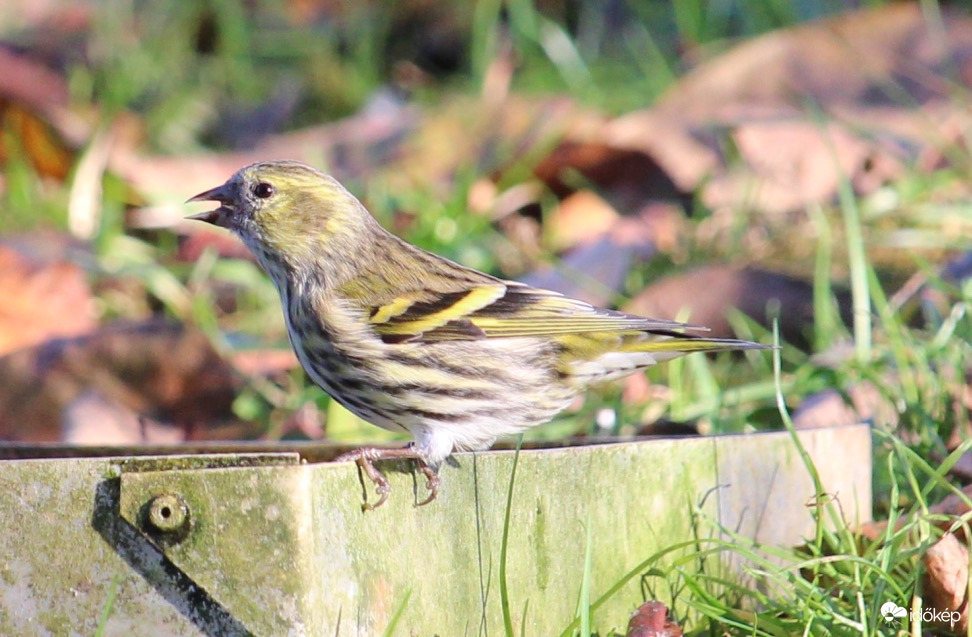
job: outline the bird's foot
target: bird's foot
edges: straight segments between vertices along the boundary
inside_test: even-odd
[[[361,506],[364,511],[373,510],[385,503],[391,491],[391,487],[385,475],[374,466],[373,461],[391,459],[414,459],[417,467],[426,476],[429,495],[425,500],[418,502],[415,506],[423,506],[433,501],[437,495],[439,483],[438,473],[425,461],[427,460],[410,444],[402,448],[384,448],[364,447],[341,455],[335,458],[334,462],[354,461],[369,479],[376,484],[377,501],[373,504],[366,502]]]
[[[416,462],[417,466],[427,478],[426,484],[429,494],[426,499],[416,504],[416,506],[424,506],[436,499],[439,485],[439,478],[438,474],[424,459],[416,458]]]

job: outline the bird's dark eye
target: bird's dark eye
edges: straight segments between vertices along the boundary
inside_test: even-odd
[[[253,187],[252,191],[255,196],[259,198],[264,199],[268,198],[273,195],[274,189],[272,185],[268,183],[264,182],[260,182]]]

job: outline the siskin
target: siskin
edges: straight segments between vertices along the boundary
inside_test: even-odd
[[[621,378],[647,366],[692,352],[765,348],[760,344],[739,340],[706,338],[685,332],[693,327],[673,321],[640,317],[600,308],[549,291],[495,278],[415,247],[385,230],[353,195],[331,177],[298,161],[267,161],[244,167],[221,186],[192,197],[189,201],[218,201],[219,208],[188,217],[229,229],[241,238],[273,281],[280,296],[290,339],[300,363],[314,382],[354,414],[380,427],[409,433],[415,442],[398,449],[361,448],[337,459],[353,461],[377,484],[377,507],[385,502],[391,487],[371,461],[390,458],[413,458],[428,479],[429,503],[438,493],[437,467],[455,450],[486,450],[498,437],[517,433],[550,420],[591,383]]]

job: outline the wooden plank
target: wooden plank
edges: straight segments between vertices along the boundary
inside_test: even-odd
[[[0,461],[0,634],[93,632],[113,581],[119,586],[106,635],[132,635],[160,625],[169,635],[294,634],[380,635],[399,609],[403,612],[396,634],[478,635],[503,633],[500,585],[502,534],[514,454],[506,451],[456,455],[455,463],[443,468],[440,498],[427,507],[412,506],[425,495],[423,478],[414,478],[407,464],[384,465],[394,489],[388,503],[376,511],[361,512],[361,486],[354,466],[323,463],[293,464],[292,457],[263,456],[257,464],[222,454],[188,462],[178,456],[123,466],[118,457]],[[649,441],[525,451],[520,454],[512,500],[505,575],[515,631],[530,634],[557,634],[573,619],[584,574],[588,536],[591,540],[591,593],[595,599],[654,552],[697,536],[696,511],[763,542],[793,546],[809,533],[810,514],[806,504],[814,490],[788,433]],[[800,432],[828,492],[838,494],[844,514],[857,523],[870,516],[870,429],[861,426]],[[160,535],[147,517],[153,498],[163,494],[182,498],[192,521],[180,537]],[[622,627],[643,596],[636,576],[594,614],[600,632]]]

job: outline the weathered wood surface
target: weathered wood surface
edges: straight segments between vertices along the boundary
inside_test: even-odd
[[[415,496],[424,497],[424,480],[404,471],[408,465],[384,465],[395,488],[387,504],[376,511],[361,512],[361,484],[352,465],[301,462],[296,454],[232,454],[151,458],[85,458],[0,461],[0,634],[93,634],[114,582],[116,593],[105,635],[380,635],[398,610],[402,612],[396,635],[495,635],[503,632],[500,590],[500,552],[513,452],[458,454],[456,465],[443,467],[440,497],[429,506],[414,508]],[[640,562],[667,546],[702,535],[718,536],[716,528],[692,525],[695,509],[746,537],[791,546],[813,531],[807,505],[814,492],[809,476],[788,433],[635,442],[521,452],[512,502],[506,575],[515,630],[530,635],[558,634],[573,618],[582,581],[589,526],[591,531],[591,595],[595,599]],[[871,441],[866,425],[800,432],[828,492],[839,498],[843,512],[855,522],[869,519],[871,507]],[[643,597],[636,577],[593,615],[599,629],[622,628]]]

